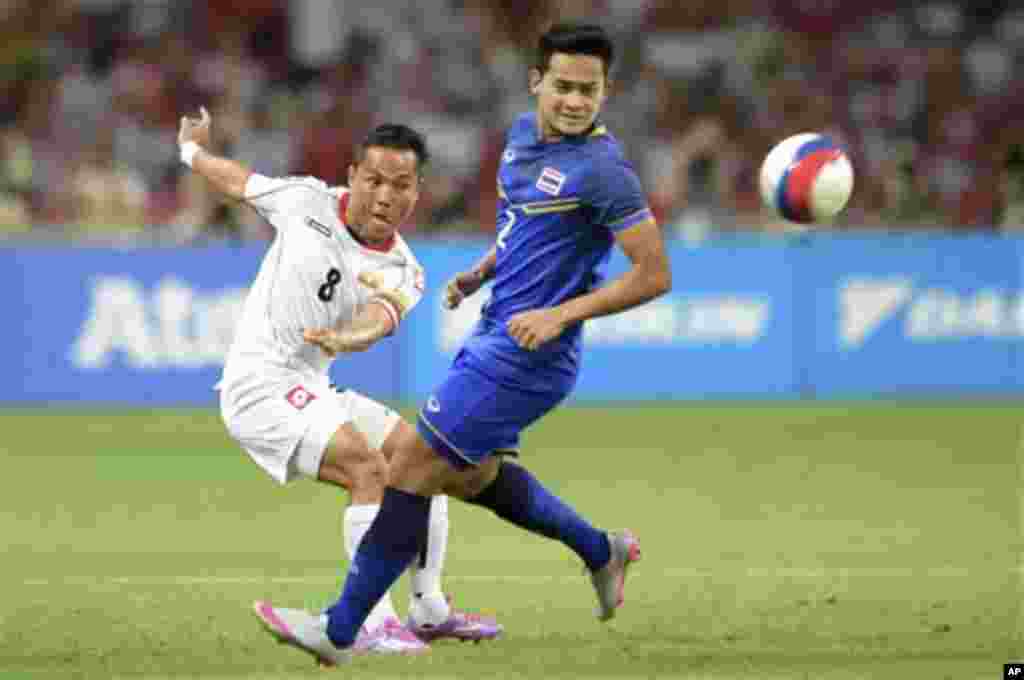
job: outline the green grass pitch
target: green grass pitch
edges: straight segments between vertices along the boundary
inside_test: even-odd
[[[483,645],[438,644],[426,658],[361,658],[333,674],[365,678],[583,678],[670,677],[716,679],[873,678],[998,678],[1009,660],[1024,660],[1021,627],[1021,403],[949,403],[862,402],[858,403],[707,403],[565,408],[537,424],[525,437],[525,464],[600,526],[633,528],[642,540],[643,558],[631,573],[625,606],[608,626],[593,619],[593,595],[577,560],[563,547],[504,525],[482,510],[454,504],[446,585],[460,605],[497,614],[508,629],[506,639]],[[307,481],[279,488],[234,446],[212,410],[74,411],[13,409],[0,412],[0,678],[327,678],[305,655],[271,642],[250,612],[251,601],[262,598],[293,606],[320,607],[335,597],[345,571],[340,527],[345,495]],[[403,578],[395,602],[404,613],[407,593]]]

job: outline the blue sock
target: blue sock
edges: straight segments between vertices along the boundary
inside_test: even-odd
[[[374,606],[422,549],[426,539],[431,498],[386,487],[379,512],[361,541],[348,573],[341,598],[327,610],[328,619],[327,636],[337,647],[347,647],[353,643],[359,630]]]
[[[469,502],[488,508],[500,517],[528,531],[561,541],[579,555],[589,569],[594,571],[606,565],[610,558],[610,547],[605,532],[595,529],[562,500],[548,491],[530,472],[518,465],[506,461],[501,464],[495,481]]]

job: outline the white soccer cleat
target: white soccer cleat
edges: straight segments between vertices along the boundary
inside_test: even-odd
[[[640,559],[640,543],[631,531],[625,530],[618,532],[609,532],[608,537],[611,556],[609,562],[604,567],[591,573],[591,580],[596,592],[598,603],[596,614],[599,620],[606,621],[614,617],[616,609],[624,603],[624,587],[627,569],[630,564]]]
[[[253,606],[254,612],[265,628],[269,632],[280,642],[291,645],[313,656],[322,666],[334,666],[347,662],[351,654],[348,648],[338,649],[326,635],[326,620],[303,610],[273,607],[269,603],[258,601]]]

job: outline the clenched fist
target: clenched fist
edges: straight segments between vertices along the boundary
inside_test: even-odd
[[[452,310],[456,309],[461,303],[463,299],[472,295],[484,284],[484,277],[477,269],[465,272],[459,273],[447,283],[445,290],[444,303],[445,308]]]

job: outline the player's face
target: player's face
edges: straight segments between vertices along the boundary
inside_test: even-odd
[[[547,71],[542,74],[536,69],[531,71],[531,90],[538,98],[537,108],[541,131],[544,138],[550,138],[583,133],[591,126],[599,113],[606,97],[608,84],[605,76],[603,60],[598,56],[556,53],[551,56]]]
[[[371,147],[366,150],[364,158],[356,165],[349,166],[349,181],[350,195],[347,219],[361,237],[372,243],[380,243],[388,241],[399,227],[412,213],[419,195],[419,178],[417,158],[413,151],[378,147]]]

